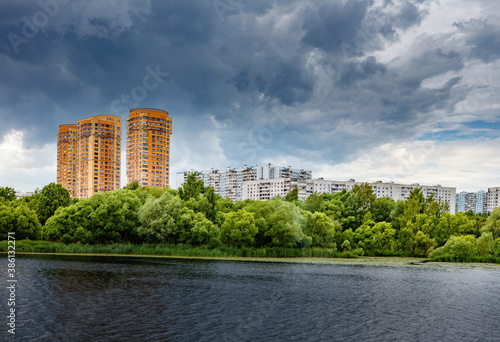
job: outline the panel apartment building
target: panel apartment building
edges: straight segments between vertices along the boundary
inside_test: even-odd
[[[493,187],[488,189],[487,193],[486,191],[471,192],[463,191],[456,195],[456,212],[466,212],[471,211],[477,214],[491,212],[495,209],[499,207],[499,201],[500,187]]]
[[[312,172],[301,169],[294,169],[290,167],[273,166],[269,163],[261,166],[246,166],[239,168],[229,168],[222,170],[217,170],[213,169],[206,171],[185,171],[177,173],[177,188],[186,182],[188,173],[193,172],[197,175],[197,178],[203,181],[206,187],[212,186],[217,194],[224,198],[229,198],[236,202],[243,199],[242,187],[245,182],[261,180],[296,179],[312,179]],[[287,189],[289,190],[289,185]]]
[[[357,182],[353,179],[346,181],[340,181],[326,180],[322,178],[314,179],[298,179],[289,178],[287,179],[280,179],[271,181],[267,180],[256,180],[248,182],[244,182],[242,186],[242,199],[265,200],[278,196],[283,197],[291,190],[298,186],[299,191],[298,195],[300,200],[304,200],[315,192],[319,194],[326,193],[337,193],[344,190],[349,191],[356,185],[362,184],[364,182]],[[411,191],[419,187],[426,198],[433,194],[435,199],[440,199],[448,204],[450,213],[455,213],[456,188],[448,187],[443,187],[439,185],[430,186],[417,184],[397,184],[393,182],[385,183],[377,180],[377,182],[369,183],[372,187],[373,191],[377,198],[389,197],[396,201],[408,199]]]
[[[57,144],[57,182],[63,185],[69,192],[72,198],[90,198],[94,193],[115,190],[120,187],[121,146],[121,117],[109,115],[97,115],[77,121],[77,124],[67,124],[59,126]]]
[[[151,108],[137,108],[130,111],[130,115],[127,119],[127,184],[137,180],[140,186],[144,186],[165,187],[169,186],[170,154],[170,137],[172,133],[172,119],[167,111]]]

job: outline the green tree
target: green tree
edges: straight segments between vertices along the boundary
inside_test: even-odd
[[[270,237],[272,246],[283,247],[294,247],[303,240],[304,235],[300,223],[301,220],[299,210],[294,204],[275,199],[276,205],[275,209],[268,217],[268,228],[266,235]]]
[[[202,180],[198,180],[195,172],[190,172],[187,176],[186,182],[182,184],[182,186],[178,188],[179,195],[182,200],[187,201],[191,198],[197,198],[201,194],[205,192],[204,183]]]
[[[312,213],[314,213],[320,209],[322,205],[323,201],[323,197],[315,192],[315,193],[311,195],[304,201],[302,205],[302,209],[308,211]]]
[[[493,254],[494,246],[494,241],[492,233],[483,233],[476,241],[477,251],[478,255],[483,256],[489,256]]]
[[[16,240],[27,239],[36,239],[39,237],[41,226],[39,222],[35,211],[30,209],[25,203],[14,201],[9,203],[0,201],[0,235],[2,239],[6,239],[8,232],[14,232]]]
[[[214,247],[220,244],[220,229],[203,215],[202,213],[195,213],[191,209],[182,208],[178,222],[178,226],[181,231],[181,235],[178,241],[193,245],[206,245]]]
[[[298,187],[296,187],[293,189],[286,195],[285,196],[283,200],[289,202],[293,202],[298,201],[298,195],[299,191]]]
[[[481,228],[481,232],[487,232],[492,233],[493,238],[495,239],[499,237],[500,237],[500,208],[497,208],[492,211],[491,215],[487,218],[486,223],[482,229]]]
[[[238,211],[225,214],[225,219],[221,229],[221,241],[228,245],[238,247],[246,247],[253,246],[258,229],[255,225],[255,221],[253,215],[244,209],[239,209]]]
[[[142,205],[142,203],[136,191],[120,189],[118,190],[95,194],[90,198],[81,200],[76,203],[66,207],[60,207],[53,216],[48,219],[46,223],[42,228],[42,236],[47,240],[61,240],[67,242],[80,242],[96,244],[127,243],[135,243],[139,242],[137,228],[139,225],[138,212]],[[83,236],[85,241],[78,240]]]
[[[396,203],[394,200],[388,197],[383,197],[381,198],[377,198],[373,203],[371,207],[371,211],[373,218],[375,222],[391,222],[391,215],[395,207]]]
[[[59,207],[65,207],[71,204],[71,198],[69,193],[61,184],[51,183],[44,187],[41,191],[39,196],[36,210],[39,222],[44,225],[47,220],[54,214]]]
[[[376,195],[373,193],[373,189],[371,185],[367,183],[360,184],[355,184],[351,192],[355,197],[358,205],[363,211],[370,209],[373,205],[376,199]]]
[[[337,247],[334,241],[336,232],[341,230],[340,223],[337,221],[333,221],[325,214],[321,212],[317,212],[313,213],[309,212],[305,212],[304,234],[312,238],[312,244],[316,246],[327,247]]]
[[[181,233],[176,222],[181,212],[182,204],[179,198],[166,191],[160,198],[148,198],[145,204],[139,209],[138,216],[141,225],[138,229],[138,233],[149,241],[157,241],[171,243],[176,243]]]
[[[9,187],[0,187],[0,201],[3,200],[8,201],[12,201],[16,199],[16,193],[14,189]]]
[[[129,190],[138,190],[136,189],[140,188],[138,180],[134,180],[131,182],[125,186],[124,185],[124,189]]]

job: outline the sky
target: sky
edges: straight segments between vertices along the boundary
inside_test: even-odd
[[[122,116],[124,122],[132,108],[157,108],[169,111],[172,121],[170,185],[175,188],[177,171],[216,169],[268,163],[312,171],[314,177],[336,180],[388,181],[457,187],[457,191],[477,191],[500,185],[500,2],[488,0],[276,0],[194,0],[190,1],[120,0],[2,0],[0,4],[0,186],[10,186],[19,191],[32,191],[56,180],[56,137],[58,126],[94,115],[107,114]],[[122,167],[122,185],[126,184],[125,167]],[[125,166],[124,144],[121,164]]]

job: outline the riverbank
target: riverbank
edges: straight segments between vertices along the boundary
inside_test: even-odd
[[[436,262],[430,259],[426,259],[413,257],[381,257],[373,256],[353,258],[320,258],[316,257],[296,258],[274,258],[252,257],[219,257],[197,256],[165,255],[132,254],[102,253],[80,253],[30,252],[17,252],[18,255],[43,255],[66,256],[101,257],[161,258],[168,259],[204,260],[223,261],[255,262],[274,263],[308,264],[329,265],[364,266],[389,267],[433,268],[463,268],[467,269],[474,268],[486,268],[500,270],[500,264],[482,263]],[[6,251],[0,251],[0,254],[6,254]]]
[[[94,246],[78,245],[67,245],[55,242],[22,240],[16,243],[16,255],[49,255],[72,256],[99,256],[165,258],[182,259],[220,260],[229,261],[260,262],[307,264],[325,264],[364,266],[409,267],[427,268],[450,267],[472,268],[476,267],[500,269],[500,264],[479,263],[437,262],[431,259],[395,256],[359,256],[336,254],[341,256],[331,256],[331,250],[327,249],[301,250],[303,254],[310,253],[312,255],[303,257],[255,256],[250,255],[251,251],[260,253],[277,254],[277,250],[269,249],[247,249],[248,256],[227,255],[235,250],[224,248],[212,249],[188,246],[144,245],[137,246],[129,245]],[[7,245],[5,241],[0,243],[0,253],[7,253]],[[280,250],[280,252],[291,254],[290,251]]]

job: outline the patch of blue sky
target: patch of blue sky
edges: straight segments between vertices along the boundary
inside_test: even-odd
[[[498,122],[487,122],[480,120],[473,121],[464,123],[465,126],[470,128],[477,129],[491,129],[500,130],[500,117]]]

